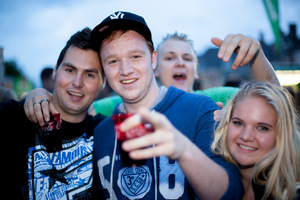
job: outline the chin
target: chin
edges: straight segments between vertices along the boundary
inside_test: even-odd
[[[188,92],[188,87],[180,85],[181,86],[174,86],[177,88],[182,90],[186,92]]]

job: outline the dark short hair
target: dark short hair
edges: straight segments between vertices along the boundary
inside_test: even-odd
[[[83,50],[92,50],[98,53],[98,52],[94,47],[94,45],[92,45],[91,38],[91,29],[89,28],[85,28],[82,30],[77,32],[73,35],[70,38],[67,42],[65,46],[60,53],[59,57],[57,61],[57,67],[55,68],[58,68],[64,58],[65,55],[69,47],[75,47],[79,48]]]
[[[46,67],[42,70],[41,75],[41,80],[47,79],[51,77],[52,77],[53,69],[54,68]]]
[[[58,60],[57,59],[56,69],[59,67],[63,60],[67,51],[70,47],[75,47],[79,48],[83,50],[91,50],[96,52],[99,58],[98,50],[94,47],[96,46],[91,42],[91,29],[87,27],[77,32],[70,37],[65,46],[60,53]],[[104,73],[103,68],[101,66],[101,74],[103,81],[105,76]],[[100,58],[99,59],[100,61]]]

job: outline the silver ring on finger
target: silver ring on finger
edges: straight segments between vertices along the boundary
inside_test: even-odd
[[[42,102],[46,101],[50,102],[49,101],[46,97],[44,100],[43,98],[40,102],[42,105]]]
[[[39,101],[35,101],[34,100],[33,105],[42,103]]]

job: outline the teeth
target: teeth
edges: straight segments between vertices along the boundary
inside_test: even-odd
[[[252,151],[257,149],[250,147],[249,147],[242,145],[238,145],[242,148],[248,150],[252,150]]]
[[[178,73],[177,73],[173,76],[184,76],[182,74]]]
[[[186,75],[181,73],[177,73],[172,76],[175,78],[177,77],[184,78],[186,77]]]
[[[80,97],[83,97],[85,95],[77,93],[73,92],[69,92],[69,94]]]
[[[120,82],[126,84],[131,83],[137,80],[135,79],[131,79],[127,80],[123,80]]]

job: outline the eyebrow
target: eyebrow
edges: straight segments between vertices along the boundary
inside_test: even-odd
[[[164,55],[171,54],[173,55],[178,53],[171,51],[166,51],[168,52],[163,52]],[[192,56],[193,58],[193,55],[189,53],[185,53],[182,55],[187,56]]]
[[[127,52],[128,54],[139,53],[143,54],[144,56],[146,54],[145,51],[141,50],[131,50]],[[113,55],[110,55],[106,57],[105,56],[104,62],[105,62],[109,59],[116,57],[119,57],[115,54],[111,54]]]
[[[61,65],[64,66],[74,69],[77,69],[76,65],[75,67],[72,63],[66,62]],[[91,68],[93,69],[84,69],[85,73],[86,72],[98,73],[100,71],[97,69]]]
[[[68,62],[64,62],[63,64],[62,62],[62,66],[64,66],[72,68],[76,68],[74,65]]]

